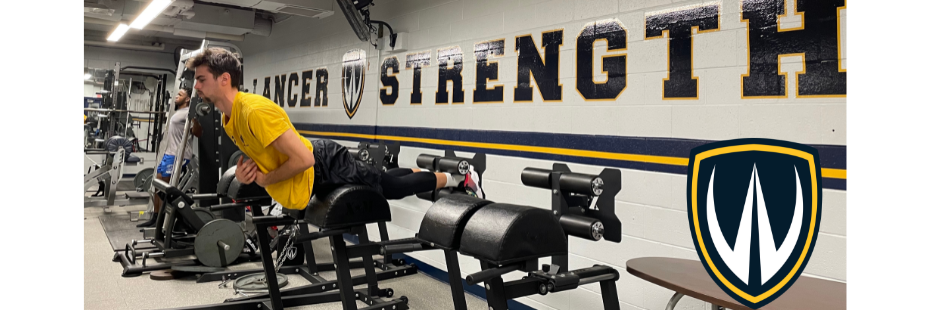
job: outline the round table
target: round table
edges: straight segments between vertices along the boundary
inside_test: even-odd
[[[716,309],[722,307],[738,310],[753,310],[736,301],[721,289],[712,279],[700,261],[673,258],[657,257],[634,258],[627,262],[627,271],[633,275],[676,292],[667,305],[667,310],[673,309],[681,297],[685,295],[714,304]],[[767,310],[788,310],[811,309],[825,310],[846,309],[846,283],[801,276],[795,281],[793,285],[778,298],[761,308]]]

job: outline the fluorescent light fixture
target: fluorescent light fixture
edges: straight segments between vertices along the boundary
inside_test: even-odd
[[[130,25],[131,28],[136,29],[142,29],[163,11],[172,3],[172,0],[153,0],[143,11]]]
[[[84,76],[84,80],[88,80],[92,78],[92,75],[89,73],[85,73]]]
[[[118,41],[128,30],[131,27],[123,23],[122,23],[117,26],[117,28],[111,34],[107,39],[107,41],[114,42]]]

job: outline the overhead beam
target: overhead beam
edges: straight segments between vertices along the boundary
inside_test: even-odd
[[[138,50],[153,51],[164,51],[164,44],[159,44],[156,46],[150,46],[130,44],[118,43],[112,42],[98,41],[84,40],[84,46],[93,46],[106,47],[117,48]]]

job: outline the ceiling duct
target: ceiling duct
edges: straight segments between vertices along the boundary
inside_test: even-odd
[[[335,11],[333,0],[204,0],[204,2],[209,2],[239,7],[256,9],[276,13],[283,13],[293,15],[316,18],[324,18],[333,15]]]
[[[88,40],[84,40],[84,46],[91,46],[108,47],[128,49],[138,50],[155,51],[163,51],[166,46],[162,43],[156,43],[150,46],[133,44],[127,44],[114,42],[92,41]]]
[[[272,29],[272,21],[262,17],[251,8],[238,8],[235,3],[223,6],[204,3],[195,3],[191,0],[175,0],[163,12],[142,30],[134,30],[130,32],[145,35],[152,35],[169,38],[184,37],[202,39],[212,39],[234,41],[243,41],[245,33],[261,36],[270,36]],[[84,1],[85,16],[84,23],[111,26],[131,22],[144,7],[145,2],[135,1],[99,0],[95,2]],[[258,0],[240,1],[226,1],[229,2],[263,2]],[[99,45],[95,43],[86,45]]]

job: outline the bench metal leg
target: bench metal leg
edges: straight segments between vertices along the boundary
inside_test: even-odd
[[[267,226],[257,225],[257,231],[259,238],[259,244],[263,267],[270,297],[269,303],[270,308],[276,310],[283,310],[284,308],[279,289],[275,268],[276,261],[271,257],[270,238],[267,230]],[[277,254],[282,256],[282,253]]]
[[[605,310],[620,310],[619,298],[617,291],[616,280],[606,280],[600,282],[600,286],[601,290],[602,300]]]
[[[467,306],[464,294],[464,289],[460,272],[460,268],[457,255],[457,252],[450,250],[444,250],[444,251],[449,278],[449,282],[453,298],[454,310],[467,310]]]
[[[342,234],[338,234],[330,236],[330,240],[332,248],[332,252],[337,272],[337,284],[340,292],[342,304],[344,310],[358,310],[357,306],[355,302],[356,298],[355,291],[353,290],[351,276],[349,269],[346,247]]]
[[[377,275],[374,269],[374,261],[371,255],[364,255],[362,258],[363,260],[366,278],[368,285],[368,295],[375,297],[380,296],[379,291]],[[360,245],[370,243],[370,240],[368,238],[367,229],[365,226],[361,226],[356,229],[358,230],[356,234],[358,237]]]
[[[488,304],[490,310],[504,310],[508,309],[507,298],[504,288],[504,282],[500,276],[496,276],[484,282],[484,286],[486,291],[486,297]],[[482,270],[486,270],[494,267],[483,261],[481,263]]]

